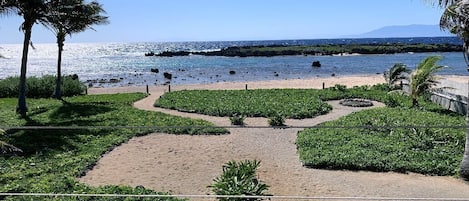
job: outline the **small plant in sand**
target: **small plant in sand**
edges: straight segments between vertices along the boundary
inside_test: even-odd
[[[230,120],[232,125],[244,126],[243,125],[245,124],[244,121],[246,117],[247,116],[236,114],[232,116],[231,115]]]
[[[216,195],[228,195],[261,196],[268,195],[263,192],[268,190],[269,186],[258,179],[256,175],[256,171],[260,165],[260,161],[254,160],[255,161],[246,160],[241,162],[231,161],[223,165],[223,171],[222,175],[218,177],[213,180],[213,184],[207,187],[211,188]],[[257,198],[221,198],[221,197],[217,200],[228,201],[232,201],[245,200],[249,201],[262,200]]]
[[[273,127],[285,126],[285,118],[282,114],[278,113],[276,113],[274,114],[268,118],[268,124]]]

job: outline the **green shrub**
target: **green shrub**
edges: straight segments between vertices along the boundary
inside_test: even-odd
[[[342,92],[346,91],[347,87],[346,85],[337,84],[332,87],[331,88],[332,90],[337,91],[342,91]]]
[[[231,117],[230,118],[231,124],[233,125],[237,125],[241,126],[244,125],[244,121],[246,117],[247,116],[241,115],[235,115]]]
[[[269,186],[265,184],[256,177],[256,171],[260,165],[260,161],[255,160],[253,161],[246,160],[241,162],[231,161],[227,163],[223,166],[223,171],[222,175],[218,177],[213,180],[213,184],[207,187],[212,188],[213,192],[217,195],[241,195],[262,196],[267,195],[263,192],[268,190]],[[257,200],[261,200],[263,199],[247,198],[218,198],[219,200],[226,201],[232,201],[245,200],[252,201]]]
[[[28,77],[26,81],[26,96],[29,98],[47,98],[51,97],[55,89],[56,76],[51,75],[46,75],[42,77]],[[79,95],[83,94],[87,87],[82,83],[81,83],[76,75],[72,76],[63,76],[62,83],[62,95],[66,97],[71,96]],[[19,89],[19,77],[9,77],[0,81],[0,98],[13,97],[15,98],[18,97]]]
[[[268,124],[273,127],[281,126],[285,126],[285,117],[280,113],[275,113],[275,114],[269,117],[268,120]]]
[[[402,107],[404,104],[405,99],[400,95],[390,93],[392,94],[387,94],[384,100],[384,104],[389,107]]]

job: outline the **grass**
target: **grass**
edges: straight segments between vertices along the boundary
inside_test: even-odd
[[[133,108],[131,104],[135,101],[144,98],[146,94],[137,93],[133,94],[95,95],[65,98],[65,102],[49,99],[27,99],[30,110],[26,119],[19,119],[15,113],[16,99],[0,99],[0,125],[5,127],[16,126],[208,126],[204,128],[192,128],[188,127],[151,129],[152,128],[130,129],[97,129],[71,130],[7,130],[8,136],[4,140],[22,149],[23,153],[18,156],[4,157],[0,158],[0,192],[63,193],[94,193],[153,194],[158,193],[142,188],[133,188],[125,186],[110,186],[94,188],[78,182],[75,178],[81,175],[96,163],[101,155],[135,136],[144,135],[151,132],[158,131],[176,134],[187,134],[198,135],[227,133],[226,129],[210,128],[213,124],[204,121],[172,116],[160,113],[144,111]],[[42,197],[17,197],[15,199],[40,200]],[[99,198],[71,198],[67,200],[99,200]],[[113,200],[125,200],[117,198]]]
[[[193,112],[215,116],[226,116],[243,115],[249,117],[269,117],[274,116],[280,113],[286,118],[292,118],[297,119],[310,118],[327,113],[333,108],[323,100],[330,100],[355,97],[361,97],[375,99],[386,96],[386,92],[382,90],[378,90],[378,87],[358,87],[348,90],[339,85],[326,90],[308,89],[279,89],[237,90],[192,90],[174,91],[163,95],[155,104],[155,106],[187,112]]]

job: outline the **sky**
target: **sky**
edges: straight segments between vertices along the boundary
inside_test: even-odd
[[[443,11],[425,0],[98,0],[103,6],[111,23],[107,25],[94,26],[95,31],[91,30],[75,34],[68,38],[65,42],[163,42],[186,41],[218,41],[253,40],[306,39],[337,38],[365,33],[386,26],[419,24],[430,25],[437,25]],[[23,34],[18,30],[23,18],[15,16],[0,16],[0,44],[22,44]],[[32,42],[37,43],[55,43],[55,37],[50,30],[43,28],[41,24],[36,24],[33,28]]]

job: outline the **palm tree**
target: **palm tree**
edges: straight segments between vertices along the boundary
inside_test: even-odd
[[[464,51],[464,55],[467,63],[468,63],[469,47],[469,27],[466,26],[469,25],[469,0],[456,0],[448,1],[439,0],[439,5],[446,8],[440,20],[440,27],[443,29],[448,30],[452,33],[456,35],[463,40]]]
[[[19,15],[23,17],[23,22],[20,27],[20,28],[24,33],[23,49],[22,56],[20,75],[19,92],[17,111],[22,117],[25,117],[28,109],[26,102],[26,77],[27,65],[28,53],[32,31],[32,26],[36,23],[46,22],[47,20],[48,10],[46,5],[48,0],[1,0],[1,10],[5,13],[10,14],[14,13]]]
[[[411,71],[406,65],[401,63],[396,63],[398,64],[395,64],[388,70],[384,72],[384,77],[389,86],[389,87],[393,87],[398,81],[407,80],[408,80],[408,76],[411,72]]]
[[[438,79],[435,75],[437,72],[446,67],[447,66],[440,66],[435,64],[442,59],[440,56],[429,56],[422,61],[412,73],[410,79],[410,88],[413,107],[418,107],[418,99],[420,96],[433,90],[433,89],[439,82],[436,80]]]
[[[91,25],[108,24],[108,17],[100,15],[105,12],[101,4],[95,1],[89,3],[85,3],[84,0],[54,0],[48,5],[53,14],[49,17],[48,22],[44,24],[48,28],[53,31],[57,39],[58,51],[57,72],[56,89],[55,87],[54,97],[61,100],[61,80],[62,78],[61,71],[62,53],[66,35],[71,35],[74,33],[82,32],[88,29],[92,29]]]
[[[440,28],[447,30],[456,35],[463,40],[464,53],[464,57],[469,69],[469,10],[469,0],[438,0],[438,5],[441,7],[446,9],[442,16],[440,20]],[[467,129],[465,147],[463,158],[461,162],[460,172],[460,176],[466,180],[469,180],[469,103],[467,106]]]

